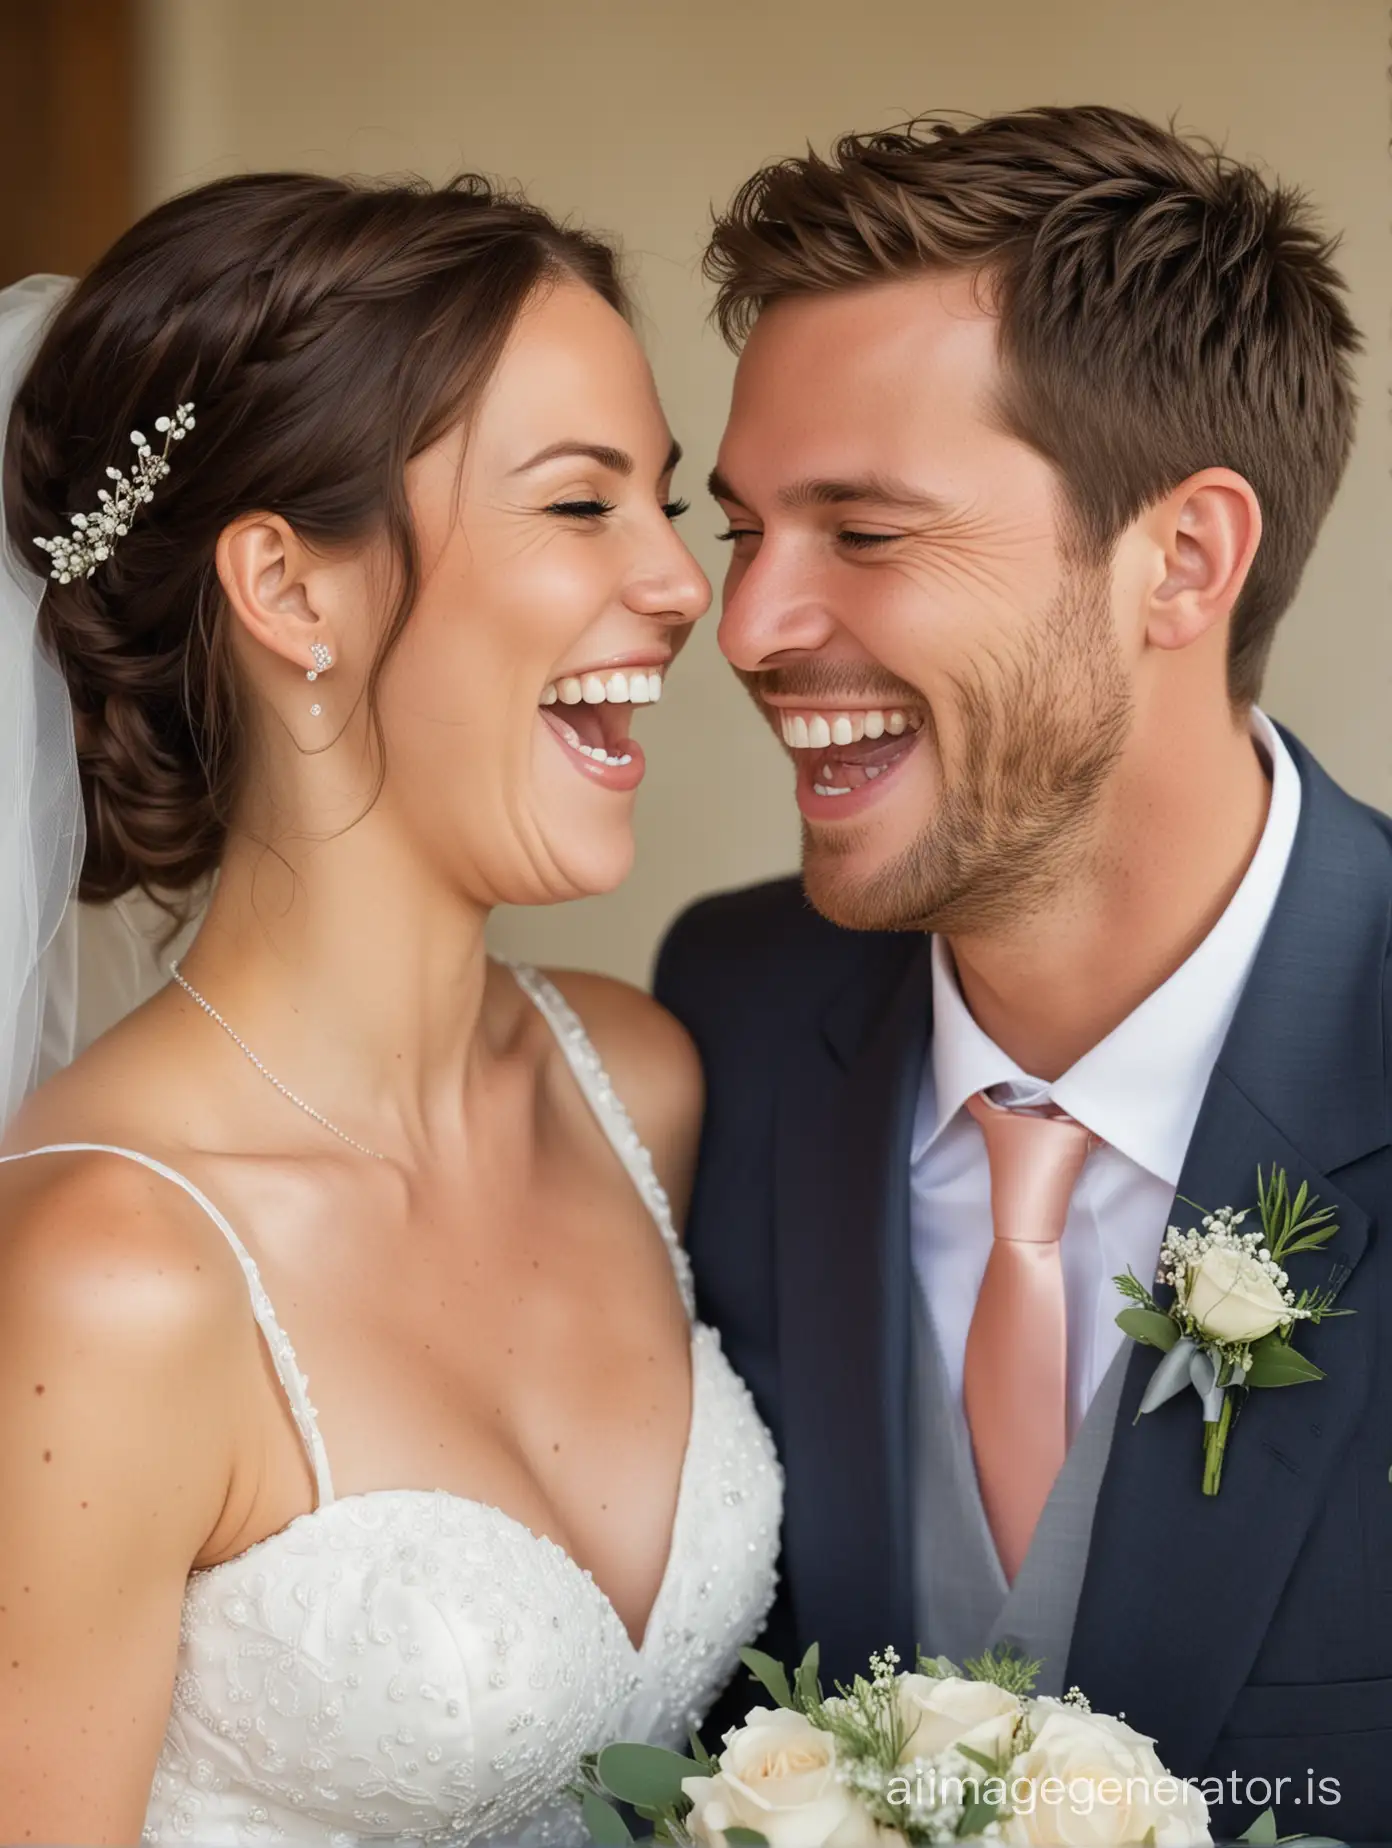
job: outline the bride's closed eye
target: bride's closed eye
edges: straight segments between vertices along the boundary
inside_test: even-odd
[[[545,508],[545,512],[567,518],[592,520],[603,518],[615,511],[615,503],[597,499],[554,502]],[[679,499],[662,503],[662,511],[669,520],[675,520],[689,510],[689,502]]]

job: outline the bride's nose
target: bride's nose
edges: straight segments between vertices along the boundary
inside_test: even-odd
[[[694,557],[673,531],[670,535],[662,557],[651,561],[645,571],[636,572],[625,593],[625,603],[633,612],[677,624],[692,624],[709,610],[712,598],[712,586]]]

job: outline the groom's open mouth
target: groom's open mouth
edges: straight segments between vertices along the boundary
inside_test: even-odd
[[[645,753],[629,731],[633,708],[658,703],[662,694],[666,659],[609,664],[556,678],[544,688],[539,704],[540,718],[561,743],[577,769],[604,788],[620,792],[635,789],[645,773]]]
[[[798,802],[804,815],[813,820],[849,818],[878,797],[885,783],[917,747],[926,720],[923,709],[909,706],[866,708],[795,706],[769,700],[770,716],[796,766]]]

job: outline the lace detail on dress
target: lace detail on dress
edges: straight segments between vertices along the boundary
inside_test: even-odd
[[[546,1018],[582,1090],[661,1233],[676,1274],[679,1290],[689,1318],[695,1317],[694,1290],[689,1259],[677,1235],[668,1196],[655,1171],[650,1153],[642,1142],[581,1021],[553,983],[536,968],[495,957],[510,970],[522,990]]]

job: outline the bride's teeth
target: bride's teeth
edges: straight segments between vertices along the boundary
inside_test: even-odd
[[[878,710],[866,713],[864,721],[864,736],[871,739],[876,740],[883,736],[886,724],[884,712]]]
[[[659,672],[638,671],[629,672],[615,671],[606,676],[590,672],[582,677],[568,676],[548,685],[540,703],[550,704],[557,700],[568,705],[578,704],[627,703],[638,704],[655,703],[662,697],[663,677]]]

